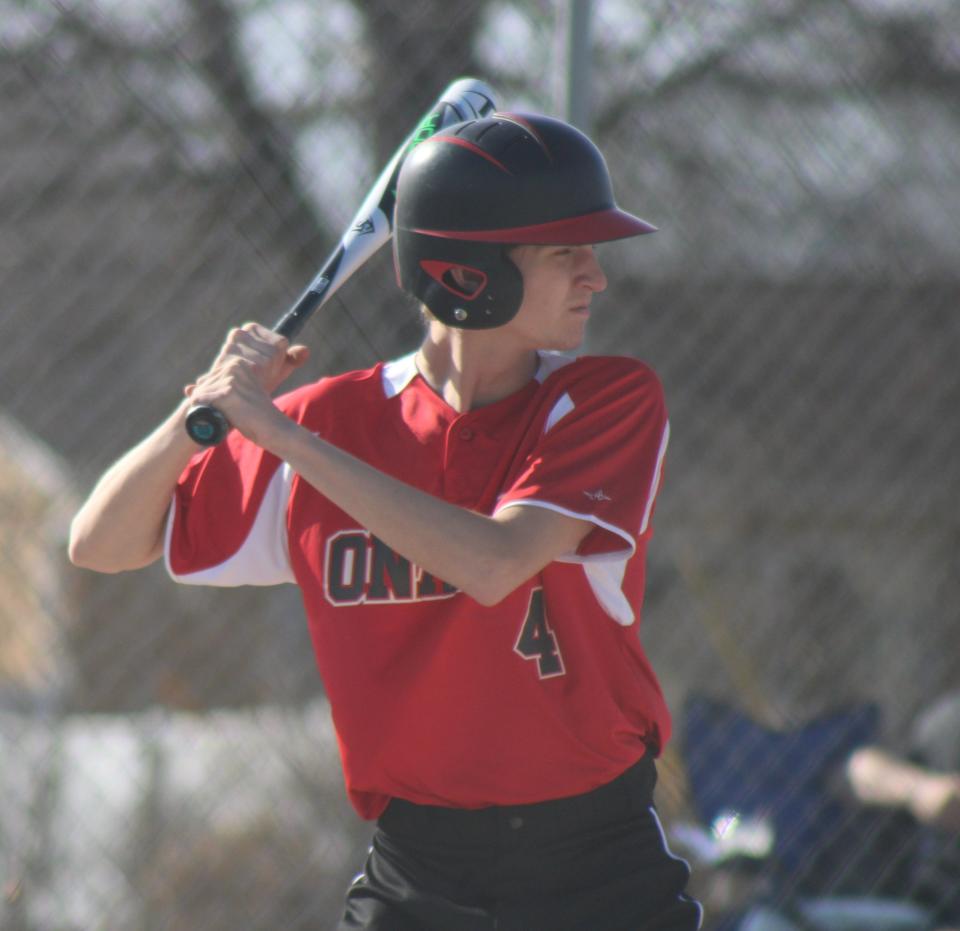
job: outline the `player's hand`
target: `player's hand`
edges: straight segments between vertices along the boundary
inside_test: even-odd
[[[301,345],[290,346],[286,338],[259,324],[249,323],[240,328],[232,329],[210,369],[198,378],[196,382],[185,387],[184,394],[195,404],[209,404],[221,411],[232,425],[253,441],[261,445],[271,429],[283,416],[272,403],[271,395],[292,373],[306,362],[309,356],[308,347]]]

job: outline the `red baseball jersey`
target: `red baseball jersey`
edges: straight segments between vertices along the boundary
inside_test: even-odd
[[[318,666],[330,701],[349,797],[362,817],[375,819],[393,796],[419,803],[467,808],[529,803],[586,792],[614,778],[651,748],[662,748],[670,735],[670,720],[662,692],[637,635],[644,584],[645,554],[669,431],[661,385],[652,370],[636,360],[616,357],[570,357],[544,352],[536,379],[508,398],[464,413],[453,410],[419,375],[412,357],[329,378],[287,394],[276,402],[287,414],[313,432],[382,470],[445,500],[487,515],[517,506],[542,507],[584,519],[595,525],[578,549],[553,562],[495,606],[485,607],[388,547],[274,456],[233,432],[223,445],[196,454],[178,483],[167,530],[167,569],[180,582],[219,585],[297,583],[302,593]]]

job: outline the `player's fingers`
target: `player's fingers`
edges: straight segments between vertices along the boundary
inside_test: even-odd
[[[216,362],[222,365],[232,358],[242,358],[259,367],[269,368],[285,362],[285,356],[288,349],[288,340],[272,331],[257,324],[248,324],[243,327],[233,328],[229,333]]]
[[[269,343],[269,331],[264,332],[259,329],[256,324],[245,324],[244,326],[231,328],[228,332],[225,342],[225,347],[251,346],[255,346]]]
[[[255,322],[248,322],[236,329],[237,334],[248,334],[257,338],[264,339],[268,338],[269,332],[263,327]]]
[[[286,348],[289,342],[287,338],[277,333],[273,330],[259,323],[253,322],[248,322],[237,330],[238,336],[241,334],[246,334],[256,342],[278,347],[282,346]]]
[[[302,344],[298,344],[288,348],[286,355],[288,361],[291,366],[295,368],[299,368],[308,361],[310,355],[310,351],[308,347]]]
[[[309,357],[309,349],[301,344],[290,348],[288,339],[257,323],[249,323],[231,329],[228,333],[221,351],[209,370],[196,378],[192,387],[186,387],[183,392],[195,402],[199,399],[209,404],[218,398],[222,401],[228,395],[238,391],[250,396],[262,392],[272,394],[294,370],[303,365]]]

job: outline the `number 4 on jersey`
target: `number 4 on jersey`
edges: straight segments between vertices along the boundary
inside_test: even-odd
[[[527,614],[515,646],[515,651],[525,659],[537,661],[539,677],[546,678],[564,675],[565,669],[555,634],[548,624],[543,603],[543,592],[540,588],[532,590]]]

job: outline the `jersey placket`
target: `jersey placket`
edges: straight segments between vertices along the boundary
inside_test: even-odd
[[[492,463],[490,455],[496,453],[496,445],[480,427],[478,412],[469,412],[455,417],[448,427],[445,436],[443,471],[444,496],[446,500],[465,507],[476,508],[479,504]]]

